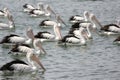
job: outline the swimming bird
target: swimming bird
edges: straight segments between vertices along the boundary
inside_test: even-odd
[[[35,35],[34,36],[35,38],[39,38],[41,42],[48,41],[52,41],[55,37],[56,36],[47,31],[42,31],[40,32],[39,32]]]
[[[70,17],[69,22],[72,23],[79,23],[90,20],[88,19],[89,13],[88,11],[84,11],[83,15],[85,16],[83,17],[79,15],[77,15]]]
[[[68,44],[73,45],[86,45],[86,41],[83,35],[84,31],[84,29],[85,28],[81,27],[80,26],[79,31],[75,31],[74,33],[76,34],[65,35],[67,36],[62,37],[62,40],[61,37],[58,43],[58,45],[65,44],[70,45]]]
[[[87,24],[83,26],[80,27],[83,27],[85,31],[84,32],[84,37],[87,39],[92,39],[92,35],[90,31],[90,30],[92,26],[92,24],[90,23],[88,24]],[[70,28],[69,32],[68,33],[68,34],[79,35],[80,33],[79,32],[79,28]]]
[[[44,67],[39,60],[38,57],[37,58],[35,54],[32,53],[34,52],[28,52],[26,56],[28,63],[25,62],[21,60],[14,60],[7,63],[3,65],[0,69],[0,71],[6,72],[4,71],[17,72],[32,72],[38,70],[36,66],[35,67],[35,63],[36,63],[41,67],[44,72],[45,70],[45,68]]]
[[[91,14],[90,17],[90,19],[95,29],[97,29],[97,27],[99,27],[102,33],[108,35],[116,34],[120,34],[120,26],[119,26],[115,24],[108,24],[103,26],[103,24],[102,26],[100,22],[99,22],[94,14]]]
[[[29,15],[33,17],[46,16],[51,16],[51,13],[55,14],[55,13],[48,4],[47,6],[44,10],[44,7],[41,7],[41,9],[32,9],[29,13]],[[43,4],[39,4],[42,6],[43,6]]]
[[[31,40],[32,38],[32,42],[34,43],[32,43],[36,53],[37,53],[39,56],[41,52],[44,54],[46,54],[46,52],[42,46],[40,40],[34,36],[32,28],[29,27],[27,30],[27,35]]]
[[[56,21],[51,20],[47,19],[44,20],[40,22],[39,26],[42,27],[48,27],[53,26],[57,24],[59,25],[57,26],[61,26],[61,22],[62,23],[66,26],[68,26],[66,24],[59,15],[56,15]]]
[[[25,12],[29,12],[34,9],[36,8],[32,5],[30,4],[28,4],[27,3],[23,5],[23,11]]]
[[[1,42],[1,44],[6,43],[23,43],[25,40],[26,39],[15,34],[11,34],[6,36],[1,40],[0,44]]]
[[[0,23],[0,29],[3,29],[1,30],[6,29],[11,29],[15,27],[15,26],[14,22],[13,17],[7,9],[6,15],[7,13],[8,23],[9,24],[4,23]]]

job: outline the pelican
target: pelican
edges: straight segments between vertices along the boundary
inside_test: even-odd
[[[84,15],[83,13],[84,17],[83,17],[79,15],[77,15],[70,17],[69,22],[72,23],[77,23],[81,22],[88,21],[88,18],[87,17],[89,13],[87,12],[89,11],[84,11]]]
[[[26,4],[23,5],[24,12],[29,12],[34,9],[35,9],[34,6],[26,3]]]
[[[55,37],[56,36],[47,31],[41,31],[43,32],[39,32],[35,35],[34,36],[35,38],[39,38],[41,42],[48,41],[52,41]]]
[[[97,19],[94,14],[91,14],[90,17],[90,19],[95,29],[97,29],[97,27],[100,27],[100,30],[104,32],[102,33],[108,35],[116,34],[120,34],[120,26],[116,25],[117,24],[113,24],[103,25],[105,26],[101,25],[101,24]]]
[[[42,46],[40,40],[34,37],[33,30],[30,28],[28,28],[27,32],[27,36],[31,39],[33,40],[33,47],[35,48],[36,52],[38,55],[42,52],[44,54],[46,54],[46,52]]]
[[[54,21],[52,20],[46,19],[40,22],[39,26],[42,27],[54,26],[54,25],[58,24],[58,26],[61,26],[61,22],[62,23],[66,26],[67,26],[60,16],[58,15],[57,14],[56,19],[58,21]]]
[[[32,9],[29,13],[29,15],[33,17],[44,16],[51,16],[51,14],[52,12],[55,16],[55,13],[48,4],[47,6],[44,10],[44,7],[41,7],[41,9]],[[43,6],[43,4],[39,4],[42,6]]]
[[[7,13],[8,20],[8,24],[4,23],[0,23],[0,29],[11,29],[15,27],[14,21],[12,15],[10,14],[8,10],[7,9],[6,15]]]
[[[6,36],[1,40],[0,44],[7,43],[23,43],[27,40],[23,37],[19,37],[21,36],[15,34],[11,34]]]
[[[90,31],[90,30],[92,26],[92,24],[90,23],[88,24],[87,24],[83,26],[80,27],[86,28],[85,29],[86,31],[84,33],[84,37],[87,39],[92,39],[92,35]],[[68,34],[79,35],[80,33],[79,34],[79,29],[77,28],[71,28],[69,32],[68,33]]]
[[[17,72],[32,72],[38,70],[36,66],[35,67],[35,63],[36,63],[41,67],[44,72],[45,70],[45,68],[44,67],[39,60],[38,57],[37,58],[35,54],[32,53],[34,52],[28,52],[26,55],[26,56],[28,63],[25,62],[21,60],[14,60],[3,65],[0,69],[0,71],[6,72],[4,71]]]
[[[33,48],[26,44],[17,44],[13,45],[13,46],[9,53],[7,54],[20,55],[24,55],[29,52],[32,51],[34,51],[36,55],[37,53],[38,57],[40,54],[46,54],[45,50],[43,49],[40,43],[41,42],[39,42],[35,40],[34,41],[33,43],[35,44],[33,44],[35,48]],[[39,49],[36,49],[37,48]]]
[[[82,27],[80,27],[78,32],[77,30],[74,35],[67,35],[65,36],[60,40],[59,41],[60,44],[57,45],[59,45],[63,44],[72,45],[86,45],[86,41],[83,35],[84,31],[84,28]],[[77,34],[76,35],[76,33],[77,33]]]

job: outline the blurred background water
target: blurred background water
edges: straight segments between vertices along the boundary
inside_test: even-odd
[[[120,80],[120,52],[120,46],[116,45],[113,44],[113,40],[118,36],[100,36],[94,33],[93,34],[93,40],[89,41],[87,46],[70,46],[66,47],[62,46],[57,46],[55,42],[49,42],[43,43],[43,46],[47,53],[46,55],[40,57],[41,61],[47,70],[44,74],[38,73],[34,75],[30,74],[26,74],[20,75],[22,74],[16,74],[6,75],[0,74],[0,80]],[[63,29],[62,28],[62,33],[64,36],[71,26],[71,25],[68,21],[69,17],[73,15],[83,15],[84,10],[85,11],[89,11],[95,14],[100,21],[104,26],[104,24],[115,23],[116,19],[120,19],[120,0],[0,0],[0,9],[2,9],[7,6],[13,15],[15,22],[16,28],[14,31],[10,31],[6,30],[4,31],[0,30],[0,39],[6,35],[11,33],[15,33],[20,35],[22,36],[26,36],[26,30],[30,25],[33,29],[35,34],[39,31],[47,30],[51,32],[54,30],[50,29],[42,29],[38,26],[41,21],[47,18],[43,17],[37,18],[33,18],[23,12],[23,8],[22,6],[26,3],[32,4],[35,5],[39,2],[42,2],[46,4],[49,4],[55,12],[61,16],[68,26]],[[8,48],[3,48],[2,44],[1,46],[0,44],[0,66],[12,60],[13,58],[12,56],[7,54],[9,50]],[[2,22],[6,21],[6,19],[0,18],[1,23]]]

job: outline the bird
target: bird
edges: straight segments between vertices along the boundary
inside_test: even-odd
[[[58,45],[65,45],[63,44],[67,45],[65,44],[70,45],[86,45],[86,41],[84,35],[83,37],[84,30],[83,26],[82,28],[81,26],[77,32],[74,32],[78,34],[69,34],[63,37],[60,37],[58,43]]]
[[[85,16],[83,17],[79,15],[72,16],[69,18],[69,22],[72,23],[79,23],[83,22],[87,21],[85,22],[89,21],[88,16],[89,18],[89,12],[88,11],[84,11],[83,15]]]
[[[1,30],[6,29],[11,29],[15,28],[15,24],[13,18],[13,17],[8,10],[7,10],[6,14],[8,19],[8,24],[4,23],[0,23],[0,28]]]
[[[46,52],[40,43],[41,42],[39,42],[35,40],[33,41],[36,41],[32,43],[34,43],[34,47],[32,48],[30,45],[26,44],[16,44],[12,46],[12,48],[8,53],[8,54],[17,55],[27,55],[25,54],[31,51],[34,51],[37,56],[39,56],[41,54],[46,54]],[[38,49],[37,50],[37,48],[38,48]]]
[[[84,25],[86,26],[80,26],[83,27],[86,31],[83,33],[85,34],[84,36],[88,41],[88,39],[92,39],[92,35],[90,31],[90,30],[92,26],[92,24],[90,23],[88,24]],[[68,33],[68,34],[79,35],[80,33],[79,32],[79,28],[70,28],[69,32]]]
[[[9,62],[0,67],[0,71],[6,72],[4,71],[15,72],[33,72],[37,70],[38,70],[36,66],[35,65],[36,62],[42,69],[44,72],[46,70],[42,64],[39,60],[38,57],[37,58],[35,54],[32,54],[34,53],[30,51],[30,52],[27,53],[26,56],[28,63],[24,62],[24,61],[17,59]]]
[[[59,25],[57,26],[61,26],[62,22],[66,27],[67,25],[66,24],[59,15],[56,15],[56,21],[48,19],[46,19],[40,22],[39,26],[42,27],[46,27],[44,28],[48,27],[53,26],[57,24]]]
[[[3,38],[0,42],[0,44],[11,43],[24,43],[26,40],[26,38],[20,36],[15,34],[10,34],[8,35],[3,37]]]
[[[35,38],[39,38],[41,42],[48,41],[52,41],[55,37],[56,36],[51,33],[47,31],[41,31],[39,32],[35,35],[34,36]]]
[[[36,8],[32,5],[27,3],[23,5],[23,11],[25,12],[29,12],[34,9]]]
[[[33,10],[29,11],[29,15],[33,17],[46,16],[48,17],[52,15],[51,13],[54,13],[52,14],[56,15],[54,11],[53,11],[49,5],[46,5],[46,6],[45,10],[44,7],[41,7],[41,9],[31,9]],[[42,6],[43,6],[43,4],[39,4]]]
[[[44,42],[44,41],[57,41],[60,37],[57,37],[61,35],[61,32],[60,32],[60,26],[58,26],[58,24],[55,24],[53,25],[53,30],[55,35],[51,34],[50,32],[46,31],[39,32],[35,35],[34,34],[28,34],[28,36],[31,36],[30,39],[39,38],[40,41]],[[33,32],[30,32],[33,33]],[[33,35],[31,36],[31,35]],[[31,31],[32,31],[32,30]],[[33,36],[33,37],[32,37]]]
[[[103,26],[102,24],[101,26],[101,24],[93,13],[92,15],[91,13],[90,18],[91,22],[96,30],[97,30],[97,27],[99,27],[101,32],[103,33],[101,34],[109,35],[120,34],[120,26],[119,26],[115,24],[108,24]]]

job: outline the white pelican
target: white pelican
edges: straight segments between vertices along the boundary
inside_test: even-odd
[[[46,54],[46,52],[42,46],[39,40],[35,38],[34,37],[32,31],[33,30],[29,28],[27,31],[27,36],[31,39],[26,40],[29,41],[31,41],[30,44],[31,42],[34,48],[32,48],[28,45],[27,44],[23,44],[24,42],[20,44],[17,44],[13,45],[13,47],[10,51],[9,53],[14,52],[16,52],[12,54],[24,54],[28,52],[33,50],[37,55],[40,55],[42,52],[42,54]]]
[[[9,53],[7,54],[20,55],[27,55],[25,54],[31,51],[34,51],[36,55],[37,53],[38,57],[40,54],[46,54],[45,50],[43,49],[41,43],[38,41],[34,40],[33,45],[34,43],[34,48],[33,48],[26,44],[17,44],[13,45],[13,46]]]
[[[58,24],[58,26],[61,26],[61,22],[62,23],[66,26],[67,26],[64,21],[63,21],[59,15],[56,16],[56,21],[51,20],[47,19],[44,20],[40,22],[39,26],[42,27],[54,26],[54,25]]]
[[[102,26],[93,13],[92,15],[91,13],[90,18],[90,19],[95,29],[96,27],[96,30],[98,26],[102,32],[103,30],[103,34],[111,35],[112,34],[120,34],[120,26],[119,26],[115,24],[110,24],[103,26]]]
[[[4,71],[8,71],[12,72],[10,71],[15,72],[32,72],[38,70],[36,66],[35,65],[36,62],[43,70],[44,72],[45,70],[45,68],[44,67],[39,60],[37,56],[36,58],[36,55],[31,52],[28,52],[26,56],[27,58],[28,63],[25,62],[21,60],[14,60],[3,65],[0,69],[1,71],[6,72]]]
[[[39,38],[41,42],[48,41],[52,41],[55,37],[55,35],[51,34],[52,33],[45,31],[41,31],[43,32],[39,32],[35,35],[34,36],[35,38]]]
[[[88,13],[89,15],[88,11],[84,11],[84,15],[83,13],[84,17],[83,17],[79,15],[77,15],[70,17],[69,22],[72,23],[76,23],[81,22],[88,21],[87,15],[88,16],[89,16]]]
[[[63,44],[72,45],[86,45],[86,41],[83,35],[84,31],[84,28],[82,27],[81,26],[77,32],[76,30],[74,35],[67,35],[65,36],[60,40],[59,41],[60,44],[57,45],[59,45]]]
[[[8,23],[9,24],[4,23],[0,23],[0,29],[11,29],[15,27],[14,21],[12,16],[7,9],[6,15],[7,13]]]
[[[23,7],[24,12],[29,12],[34,9],[36,8],[32,5],[28,4],[24,4]]]
[[[51,14],[52,12],[55,16],[55,13],[48,4],[47,6],[44,10],[44,7],[41,7],[41,9],[32,9],[29,13],[29,15],[33,17],[44,16],[51,16]],[[43,4],[40,5],[43,6]]]
[[[84,37],[87,39],[92,39],[92,35],[90,31],[90,30],[92,26],[92,24],[90,23],[85,24],[84,26],[80,26],[86,29],[86,31],[84,33]],[[67,33],[70,34],[79,35],[80,33],[79,32],[79,28],[71,28],[69,32]]]
[[[0,42],[0,44],[13,43],[11,44],[18,43],[18,44],[21,43],[28,43],[28,44],[32,41],[29,39],[24,38],[26,37],[22,37],[18,35],[14,34],[9,34],[11,35],[8,35],[4,37],[3,38]]]
[[[30,28],[28,28],[27,32],[27,36],[31,39],[33,40],[33,47],[34,47],[37,54],[40,54],[41,52],[45,54],[46,54],[46,52],[42,46],[40,40],[34,37],[33,30]]]

